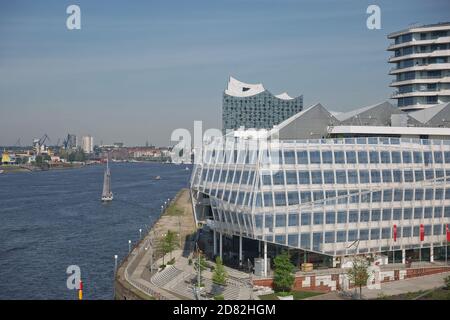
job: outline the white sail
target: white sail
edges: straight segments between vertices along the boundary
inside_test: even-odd
[[[102,197],[102,201],[110,201],[113,199],[113,195],[111,191],[111,175],[110,173],[108,159],[107,160],[107,167],[104,174],[104,179]]]

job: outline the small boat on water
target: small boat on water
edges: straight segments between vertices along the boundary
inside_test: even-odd
[[[111,190],[111,176],[110,172],[108,158],[107,160],[107,166],[105,171],[104,176],[103,190],[101,200],[103,202],[108,202],[113,200],[113,194]]]
[[[157,176],[153,179],[158,180],[162,179],[161,178],[160,176]]]

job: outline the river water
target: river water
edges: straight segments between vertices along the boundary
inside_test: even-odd
[[[139,238],[139,228],[144,230],[159,217],[164,200],[174,197],[181,188],[187,187],[192,168],[180,165],[149,163],[112,163],[111,167],[113,202],[103,205],[100,200],[103,182],[103,174],[104,166],[99,165],[76,169],[10,174],[0,174],[0,299],[77,299],[78,293],[74,290],[68,290],[66,286],[67,275],[66,270],[69,265],[78,265],[81,270],[84,299],[112,299],[113,291],[114,256],[118,254],[119,260],[124,258],[128,251],[128,239],[135,243]],[[159,175],[161,180],[153,179]]]

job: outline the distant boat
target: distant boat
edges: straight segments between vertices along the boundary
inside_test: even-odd
[[[104,179],[103,190],[101,200],[103,202],[108,202],[113,200],[113,194],[111,191],[111,176],[109,168],[109,163],[107,158],[107,166],[104,175]]]
[[[0,174],[4,173],[4,170],[0,170]]]
[[[161,178],[160,176],[157,176],[153,179],[158,180],[162,179]]]

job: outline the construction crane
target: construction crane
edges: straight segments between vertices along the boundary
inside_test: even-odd
[[[40,154],[44,145],[44,144],[48,139],[49,143],[51,140],[47,134],[45,134],[39,139],[34,139],[33,144],[35,148],[36,152],[36,154]]]

